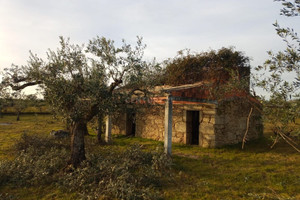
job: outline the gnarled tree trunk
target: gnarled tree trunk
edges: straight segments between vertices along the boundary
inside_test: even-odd
[[[85,124],[84,131],[84,135],[89,135],[88,131],[87,124]]]
[[[85,151],[84,136],[86,132],[87,123],[85,122],[74,122],[71,126],[71,158],[70,162],[75,168],[80,165],[81,162],[86,159],[85,155]]]

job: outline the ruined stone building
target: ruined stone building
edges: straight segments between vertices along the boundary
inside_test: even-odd
[[[217,147],[229,144],[235,144],[241,142],[248,128],[247,140],[255,139],[262,135],[263,128],[261,115],[257,108],[260,107],[260,103],[252,97],[248,97],[241,95],[234,95],[220,101],[204,99],[197,95],[198,85],[190,85],[190,87],[173,87],[164,89],[170,96],[155,97],[154,100],[155,105],[137,109],[135,112],[129,111],[125,113],[121,113],[112,121],[112,134],[118,134],[129,135],[163,141],[165,137],[166,119],[168,114],[166,110],[168,102],[171,102],[172,111],[171,116],[171,120],[172,142],[178,143],[198,145],[204,147]],[[252,112],[249,119],[249,124],[247,125],[248,117],[252,107]]]
[[[118,114],[112,121],[112,134],[132,135],[138,137],[147,138],[161,141],[165,141],[165,145],[172,142],[177,143],[197,145],[204,147],[217,147],[225,145],[240,143],[243,139],[246,132],[246,137],[247,141],[257,138],[262,135],[263,127],[260,110],[261,108],[259,101],[246,92],[236,91],[225,95],[220,99],[209,98],[209,90],[205,81],[196,83],[176,86],[172,87],[166,86],[156,87],[157,95],[151,99],[151,106],[141,106],[134,111],[130,111]]]

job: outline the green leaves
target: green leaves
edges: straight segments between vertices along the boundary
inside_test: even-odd
[[[147,46],[142,43],[142,38],[138,36],[136,46],[129,45],[123,40],[121,46],[116,46],[114,41],[103,37],[97,37],[89,41],[88,46],[71,44],[69,38],[59,37],[59,46],[57,50],[48,50],[46,59],[44,60],[30,52],[29,64],[25,66],[13,66],[6,70],[4,81],[4,87],[11,87],[15,90],[20,90],[31,85],[39,85],[43,90],[45,98],[52,107],[52,110],[71,121],[88,121],[99,112],[106,113],[115,111],[125,98],[119,98],[127,93],[117,89],[125,86],[129,88],[137,89],[141,88],[145,90],[153,85],[154,80],[157,76],[157,71],[160,69],[155,62],[149,63],[143,60],[144,49]]]
[[[300,115],[300,98],[299,90],[300,88],[299,80],[300,74],[300,40],[296,32],[291,27],[283,28],[275,21],[274,26],[278,36],[286,43],[286,50],[275,53],[271,51],[268,52],[270,58],[264,63],[264,67],[259,67],[255,69],[262,75],[256,83],[256,85],[263,88],[270,96],[270,98],[264,101],[264,119],[271,124],[274,133],[281,133],[285,135],[298,135],[300,130],[300,126],[296,123],[296,119],[299,119]],[[281,10],[281,14],[289,17],[294,16],[298,16],[300,12],[299,8],[300,6],[300,1],[294,1],[294,2],[283,0],[276,0],[282,2],[283,7]]]
[[[294,0],[294,2],[283,0],[274,0],[277,1],[282,2],[283,8],[282,7],[281,12],[280,14],[288,17],[292,17],[299,16],[300,14],[300,1],[298,0]]]

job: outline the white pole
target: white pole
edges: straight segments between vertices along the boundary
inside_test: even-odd
[[[109,115],[107,115],[106,120],[106,127],[105,138],[105,142],[110,143],[111,141],[111,127],[112,129],[111,124],[111,116]]]
[[[172,141],[172,97],[169,95],[167,98],[167,100],[165,106],[165,130],[164,141],[164,145],[165,153],[169,155],[171,155]]]

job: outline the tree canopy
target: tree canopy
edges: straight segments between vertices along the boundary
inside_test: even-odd
[[[142,86],[144,90],[151,86],[152,80],[151,76],[155,73],[156,66],[143,60],[143,52],[146,46],[142,42],[142,38],[138,38],[136,46],[133,47],[124,41],[120,47],[116,47],[113,40],[110,40],[103,37],[97,37],[89,41],[89,43],[86,48],[82,45],[76,45],[70,44],[69,39],[60,38],[60,46],[56,51],[48,50],[46,61],[36,55],[30,54],[28,65],[24,66],[13,65],[10,69],[6,69],[6,73],[2,83],[6,86],[10,86],[14,90],[19,90],[32,85],[38,85],[43,88],[45,100],[47,100],[55,112],[63,116],[70,124],[70,129],[72,134],[71,145],[72,149],[71,164],[77,166],[81,161],[85,159],[84,142],[84,133],[86,129],[86,123],[99,113],[104,114],[111,113],[121,107],[124,103],[129,94],[126,92],[117,89],[125,85],[133,85],[137,89]]]
[[[276,52],[269,51],[268,53],[270,57],[263,65],[256,68],[259,72],[260,76],[256,77],[257,85],[265,90],[270,96],[270,98],[264,98],[264,116],[266,121],[270,122],[271,128],[277,136],[275,143],[278,141],[278,136],[282,138],[290,144],[295,147],[290,137],[291,136],[299,135],[300,131],[300,126],[295,122],[300,116],[300,95],[299,91],[300,87],[300,39],[297,34],[292,28],[289,27],[283,28],[275,21],[274,26],[278,36],[281,37],[286,44],[286,49],[282,51]],[[288,17],[298,17],[300,14],[300,1],[296,0],[295,1],[277,0],[277,1],[282,3],[281,15]]]

